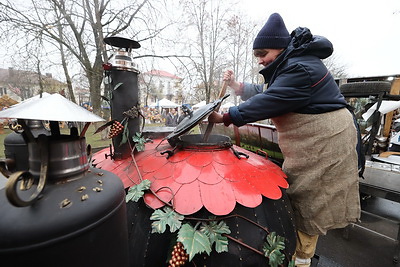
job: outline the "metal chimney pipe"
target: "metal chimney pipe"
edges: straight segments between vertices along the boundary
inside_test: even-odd
[[[125,122],[122,124],[127,127],[129,131],[127,141],[123,142],[125,138],[123,132],[112,139],[114,149],[113,159],[123,159],[129,157],[133,146],[132,137],[138,132],[140,132],[139,101],[138,78],[139,71],[134,66],[131,56],[131,49],[140,47],[139,43],[133,40],[120,37],[108,37],[104,39],[105,43],[114,47],[114,53],[104,67],[108,84],[108,96],[110,101],[111,111],[111,119],[121,122]]]

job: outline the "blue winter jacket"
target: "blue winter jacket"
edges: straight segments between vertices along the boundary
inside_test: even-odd
[[[346,106],[346,102],[332,76],[321,60],[330,56],[333,51],[333,47],[330,41],[324,37],[320,36],[313,36],[309,29],[300,27],[291,33],[292,40],[285,51],[272,63],[260,71],[269,87],[262,93],[263,85],[259,85],[245,84],[242,99],[246,101],[239,105],[229,109],[229,115],[231,122],[237,126],[241,126],[248,123],[279,116],[291,112],[307,114],[318,114],[333,111],[342,108]]]

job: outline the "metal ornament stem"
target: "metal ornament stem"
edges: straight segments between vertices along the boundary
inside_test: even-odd
[[[87,131],[91,123],[89,122],[87,122],[81,132],[80,137],[81,138],[83,138]]]
[[[12,173],[9,169],[10,169],[9,167],[10,165],[14,165],[15,167],[15,161],[12,159],[0,159],[0,173],[2,174],[7,178],[9,178],[10,177]]]
[[[32,183],[34,178],[29,171],[19,171],[12,174],[9,178],[6,185],[6,195],[8,199],[11,204],[17,207],[24,207],[32,205],[40,196],[45,186],[47,178],[48,168],[48,143],[47,136],[43,135],[39,135],[38,139],[41,155],[41,166],[40,175],[37,187],[34,193],[30,196],[29,200],[25,200],[21,199],[17,191],[17,186],[21,180],[22,184],[27,184]]]
[[[26,140],[24,140],[28,143],[29,142],[34,142],[34,138],[33,134],[30,129],[27,125],[24,119],[18,119],[17,121],[22,127],[23,131],[22,133]]]

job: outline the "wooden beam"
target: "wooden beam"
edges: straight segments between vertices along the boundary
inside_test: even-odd
[[[388,112],[385,117],[385,122],[383,132],[383,136],[388,137],[390,137],[390,133],[392,125],[393,115],[394,115],[394,111],[390,111],[392,112]],[[392,84],[390,92],[391,95],[399,95],[400,93],[400,78],[395,78]]]

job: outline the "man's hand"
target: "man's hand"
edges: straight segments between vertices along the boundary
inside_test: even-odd
[[[224,75],[223,80],[228,82],[228,86],[231,86],[235,81],[235,79],[234,74],[232,70],[228,70],[226,71],[225,71]]]
[[[231,70],[226,70],[222,79],[228,83],[228,86],[234,90],[235,94],[239,96],[243,94],[243,84],[235,80],[234,72]]]
[[[222,123],[223,121],[223,115],[218,113],[214,111],[209,115],[208,120],[211,123]]]

